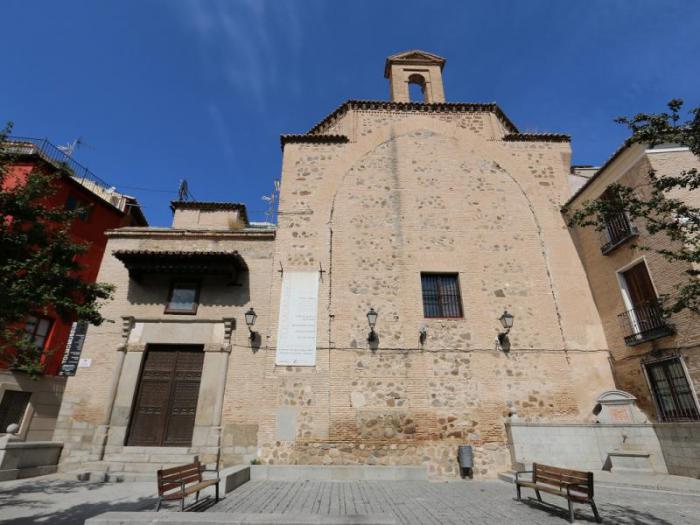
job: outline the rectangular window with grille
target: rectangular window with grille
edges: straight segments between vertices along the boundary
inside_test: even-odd
[[[663,421],[700,420],[697,404],[683,366],[679,358],[674,358],[646,365],[649,380],[659,413],[659,419]]]
[[[463,317],[458,275],[455,273],[421,273],[422,290],[424,314],[425,318],[461,318]]]

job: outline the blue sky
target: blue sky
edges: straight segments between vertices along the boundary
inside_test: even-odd
[[[0,79],[0,121],[14,120],[16,135],[45,137],[60,145],[80,137],[84,143],[74,157],[108,182],[137,197],[152,225],[169,225],[171,217],[168,205],[181,179],[187,179],[192,193],[198,200],[232,200],[246,203],[254,220],[264,220],[266,205],[260,197],[271,192],[281,169],[280,133],[305,132],[346,99],[388,99],[388,82],[382,77],[385,56],[416,47],[447,57],[444,79],[448,102],[497,102],[521,130],[563,132],[573,136],[574,163],[601,163],[620,145],[627,131],[612,121],[616,116],[663,109],[670,98],[684,98],[688,107],[700,106],[700,4],[697,0],[511,1],[251,0],[162,0],[76,1],[3,0],[0,4],[0,33],[4,45]]]

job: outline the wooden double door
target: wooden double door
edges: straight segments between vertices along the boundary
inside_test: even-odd
[[[135,399],[127,441],[128,446],[190,446],[194,427],[204,357],[203,346],[167,345],[149,345],[145,356]]]

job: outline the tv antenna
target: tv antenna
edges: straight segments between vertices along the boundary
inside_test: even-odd
[[[186,179],[181,179],[179,184],[178,193],[178,198],[177,200],[181,202],[195,200],[188,187],[188,183]]]
[[[57,146],[58,149],[63,152],[66,156],[71,157],[77,148],[83,145],[83,142],[81,138],[77,138],[72,142],[62,145]]]
[[[276,205],[278,199],[280,186],[280,181],[275,179],[274,184],[274,190],[270,195],[266,195],[262,196],[262,200],[266,201],[268,204],[268,208],[265,213],[268,222],[270,223],[274,222],[274,217]]]

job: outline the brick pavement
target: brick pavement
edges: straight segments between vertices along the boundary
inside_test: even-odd
[[[296,482],[252,481],[239,488],[218,504],[210,508],[210,512],[245,513],[309,513],[327,515],[372,514],[391,514],[402,524],[516,524],[566,524],[566,511],[549,510],[535,503],[521,503],[514,500],[515,491],[513,485],[498,481],[474,481],[441,483],[423,482],[378,482],[366,481],[332,482],[308,481]],[[687,525],[700,523],[700,495],[693,495],[637,489],[601,488],[596,491],[596,500],[605,523],[645,525]],[[577,505],[577,523],[595,523],[589,506]],[[566,504],[563,499],[542,494],[546,501],[562,506]],[[535,496],[524,490],[523,496]]]

